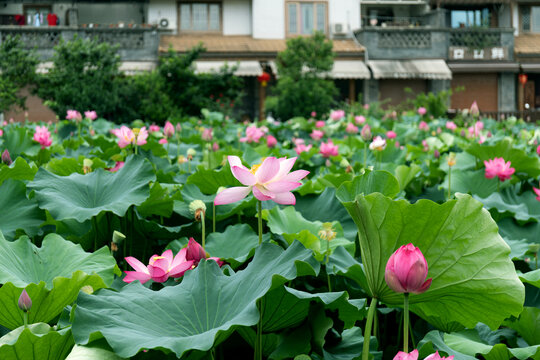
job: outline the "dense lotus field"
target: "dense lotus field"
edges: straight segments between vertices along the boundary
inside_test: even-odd
[[[213,112],[162,127],[137,121],[121,126],[97,117],[95,113],[70,111],[64,120],[50,124],[3,123],[0,127],[0,294],[0,359],[299,359],[512,359],[540,359],[540,273],[537,256],[540,246],[540,127],[511,118],[500,122],[467,114],[453,120],[432,118],[423,108],[399,115],[366,107],[354,114],[336,110],[327,118],[295,118],[286,122],[240,123]]]

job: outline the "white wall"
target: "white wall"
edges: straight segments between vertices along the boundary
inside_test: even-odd
[[[361,16],[360,7],[360,0],[329,0],[329,24],[330,34],[332,34],[332,30],[333,24],[338,23],[345,24],[345,28],[352,37],[352,31],[361,28],[360,21]]]
[[[222,16],[223,22],[223,35],[251,35],[252,31],[251,4],[251,0],[223,0]]]
[[[512,6],[512,25],[514,29],[514,35],[517,36],[519,35],[519,16],[517,3]]]
[[[150,0],[148,4],[148,23],[153,24],[159,24],[160,20],[164,18],[168,19],[168,29],[172,29],[176,35],[178,27],[177,24],[177,18],[178,14],[177,9],[177,5],[176,1],[168,0]]]
[[[252,20],[253,38],[268,39],[285,39],[285,9],[284,0],[252,0]]]
[[[20,4],[7,3],[3,3],[0,7],[0,14],[5,14],[9,15],[16,14],[22,14],[23,12],[23,7],[22,3]]]

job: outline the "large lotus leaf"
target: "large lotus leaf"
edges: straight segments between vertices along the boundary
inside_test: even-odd
[[[45,323],[30,324],[26,329],[22,326],[14,330],[0,338],[0,358],[3,360],[64,360],[74,344],[70,328],[56,331]]]
[[[535,194],[531,191],[526,192],[520,195],[517,194],[517,189],[513,187],[508,187],[498,192],[493,193],[486,198],[474,197],[485,205],[486,209],[496,211],[502,214],[506,212],[510,213],[516,220],[527,222],[531,220],[540,221],[540,202],[536,200]]]
[[[170,217],[172,213],[173,209],[174,200],[169,196],[168,190],[156,182],[153,185],[150,190],[150,196],[141,204],[136,208],[141,216],[146,217],[153,215],[156,215],[166,217]]]
[[[24,183],[17,180],[9,179],[0,185],[0,209],[2,209],[2,214],[0,217],[0,230],[8,239],[12,240],[15,236],[16,231],[20,229],[30,236],[36,235],[39,231],[40,226],[45,220],[45,212],[39,208],[36,198],[28,199],[26,195],[26,187]]]
[[[517,275],[509,257],[510,249],[499,235],[497,226],[480,202],[467,195],[457,194],[457,200],[452,200],[440,205],[428,200],[420,200],[413,205],[404,200],[396,201],[377,193],[368,196],[358,195],[355,201],[342,201],[358,227],[362,259],[370,294],[391,305],[402,305],[403,296],[394,292],[386,285],[384,277],[386,263],[393,252],[402,245],[412,243],[422,251],[429,265],[429,277],[433,279],[430,289],[426,293],[411,296],[411,310],[442,328],[456,321],[467,327],[474,327],[478,321],[495,328],[510,315],[520,315],[524,300],[524,287]]]
[[[125,357],[133,356],[142,349],[152,349],[156,348],[172,350],[179,357],[187,351],[194,349],[204,351],[208,350],[213,346],[216,336],[225,337],[239,326],[253,326],[258,322],[259,316],[257,309],[256,300],[266,294],[273,286],[277,287],[286,281],[304,275],[315,275],[318,270],[318,263],[311,257],[311,252],[296,242],[285,251],[273,244],[262,244],[257,251],[253,260],[246,269],[229,276],[224,275],[214,261],[202,261],[195,270],[187,272],[183,280],[179,285],[166,287],[159,291],[153,291],[136,282],[123,287],[120,291],[102,290],[95,295],[80,294],[74,314],[73,331],[76,344],[86,344],[94,333],[101,333],[117,355]]]
[[[218,257],[224,260],[234,268],[238,267],[254,254],[255,249],[258,245],[258,235],[253,231],[249,225],[245,224],[236,224],[227,227],[223,233],[210,233],[206,239],[206,251],[212,256]]]
[[[487,197],[491,194],[497,191],[497,187],[498,179],[489,179],[485,178],[485,170],[481,169],[479,170],[471,171],[467,170],[463,171],[459,170],[452,170],[450,179],[451,181],[450,185],[452,194],[459,193],[468,193],[475,194],[481,197]],[[444,180],[440,185],[439,188],[444,189],[445,195],[448,190],[448,173]]]
[[[400,190],[403,191],[407,186],[421,171],[421,167],[413,163],[409,166],[403,165],[399,165],[394,169],[394,174],[399,184]]]
[[[511,166],[516,169],[516,174],[521,173],[526,173],[528,177],[537,178],[540,174],[540,159],[535,155],[529,156],[524,150],[520,149],[514,148],[510,140],[505,140],[499,142],[494,145],[487,145],[474,143],[466,149],[467,152],[479,158],[482,162],[497,157],[501,157],[506,161],[511,161]]]
[[[397,180],[393,175],[386,171],[376,170],[378,171],[368,171],[364,174],[356,177],[352,181],[344,182],[337,190],[336,195],[340,201],[354,201],[357,194],[365,194],[365,195],[376,192],[381,193],[393,198],[400,192],[400,186]]]
[[[217,171],[213,170],[209,170],[199,167],[195,173],[189,176],[187,180],[187,184],[196,184],[199,188],[204,194],[216,194],[218,189],[221,187],[225,187],[242,186],[242,184],[233,176],[229,166],[224,166],[221,170]]]
[[[70,175],[74,173],[84,174],[84,159],[89,158],[92,162],[91,169],[95,170],[99,168],[106,168],[106,164],[102,159],[88,156],[78,156],[78,158],[69,157],[55,158],[52,159],[44,166],[46,170],[54,174],[62,176],[66,176]]]
[[[517,224],[515,220],[511,218],[503,218],[497,222],[499,227],[500,234],[506,239],[515,240],[520,240],[524,239],[531,243],[540,243],[540,239],[538,235],[540,232],[540,222],[529,223],[521,226]]]
[[[540,288],[540,269],[536,269],[538,270],[531,271],[524,274],[520,274],[519,276],[521,280],[525,283],[528,283],[536,287]]]
[[[38,170],[36,166],[31,166],[21,157],[17,157],[13,163],[9,166],[0,164],[0,186],[6,179],[27,180],[32,180]]]
[[[65,360],[122,360],[124,359],[112,352],[107,344],[103,338],[88,345],[75,345]]]
[[[540,309],[533,307],[525,307],[523,311],[517,319],[516,318],[510,319],[505,321],[504,325],[508,327],[517,331],[529,345],[540,345]]]
[[[119,216],[123,216],[131,205],[138,205],[144,202],[149,196],[149,182],[156,179],[151,165],[144,158],[131,156],[117,173],[113,173],[100,169],[85,175],[75,174],[63,177],[51,173],[41,168],[36,175],[33,182],[29,183],[28,187],[36,191],[36,198],[41,208],[47,209],[56,220],[73,219],[82,222],[93,217],[104,211],[110,211]]]
[[[48,235],[44,238],[41,249],[32,244],[28,238],[21,238],[14,242],[8,242],[0,235],[0,281],[3,285],[0,289],[0,304],[4,310],[0,314],[0,324],[11,329],[15,328],[23,324],[23,315],[17,306],[17,301],[24,287],[34,303],[28,317],[30,322],[48,322],[57,316],[65,306],[73,302],[83,286],[89,285],[95,290],[112,284],[116,262],[105,247],[93,253],[85,253],[80,246],[67,241],[55,234]]]

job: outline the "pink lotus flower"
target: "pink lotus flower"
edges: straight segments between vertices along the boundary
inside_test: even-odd
[[[540,201],[540,188],[533,187],[533,190],[537,196],[536,199],[536,200]]]
[[[424,115],[428,112],[427,111],[425,107],[419,107],[417,111],[419,115],[423,116]]]
[[[176,132],[181,132],[182,130],[181,124],[179,123],[177,123],[175,127],[176,128]]]
[[[114,129],[110,131],[119,138],[118,144],[121,149],[131,144],[135,144],[141,146],[147,143],[146,139],[148,138],[148,133],[145,126],[140,129],[131,129],[126,126],[123,126],[119,129]]]
[[[423,151],[426,152],[430,151],[429,150],[429,146],[426,140],[424,140],[426,139],[422,140]]]
[[[114,167],[113,168],[109,168],[108,171],[112,172],[116,172],[120,169],[125,165],[125,162],[121,161],[117,161]]]
[[[474,101],[471,106],[469,111],[470,115],[476,117],[477,115],[478,117],[480,113],[478,105],[476,101]]]
[[[260,138],[264,136],[265,132],[260,128],[257,128],[257,126],[253,125],[246,128],[246,136],[241,138],[240,137],[240,142],[255,143],[259,143]]]
[[[97,118],[97,114],[96,111],[85,111],[84,114],[85,114],[85,118],[86,118],[92,121],[96,119]]]
[[[233,174],[245,187],[234,187],[226,189],[217,194],[214,201],[214,205],[222,205],[236,202],[244,198],[251,192],[258,200],[263,201],[272,200],[278,204],[289,205],[294,205],[296,201],[295,197],[291,191],[302,185],[299,181],[310,173],[305,170],[299,170],[289,173],[296,161],[296,157],[290,159],[270,157],[265,158],[262,164],[255,165],[250,169],[243,166],[239,157],[235,156],[228,156],[228,160]]]
[[[430,355],[425,358],[424,360],[453,360],[454,358],[454,356],[453,355],[448,357],[441,357],[438,352],[437,350],[436,353]]]
[[[186,256],[186,260],[190,260],[193,261],[193,266],[197,266],[199,264],[200,260],[204,259],[213,260],[217,262],[220,267],[225,263],[217,257],[209,257],[209,255],[203,248],[200,244],[191,237],[188,243]]]
[[[156,282],[165,282],[169,277],[178,278],[182,276],[188,270],[192,268],[194,260],[186,260],[187,248],[184,248],[173,258],[172,250],[167,250],[160,256],[154,255],[150,258],[149,265],[146,266],[134,257],[126,257],[125,259],[131,267],[135,269],[135,271],[125,271],[126,275],[123,281],[129,283],[138,280],[143,284],[151,279]]]
[[[486,168],[485,171],[485,177],[489,179],[493,178],[497,176],[501,182],[511,178],[512,174],[514,174],[515,170],[516,169],[511,167],[511,161],[505,162],[504,158],[494,158],[484,162]]]
[[[266,138],[267,146],[270,148],[272,148],[276,146],[277,144],[277,140],[274,136],[270,135],[267,135]]]
[[[314,111],[311,112],[311,117],[314,118],[317,116],[317,113]]]
[[[216,142],[214,142],[212,146],[212,150],[215,152],[219,150],[219,148],[220,148],[218,143]]]
[[[167,121],[166,122],[163,129],[164,135],[168,138],[172,137],[174,135],[175,131],[175,129],[171,122]]]
[[[168,142],[169,141],[165,138],[161,138],[158,142],[161,144],[167,144]]]
[[[540,145],[539,145],[536,150],[537,153],[540,157]]]
[[[474,127],[472,126],[468,128],[469,133],[474,135],[475,137],[479,135],[481,131],[482,129],[483,131],[484,126],[483,122],[479,121],[477,121],[474,125]]]
[[[445,127],[446,125],[446,128],[452,131],[454,131],[457,127],[457,125],[452,121],[447,121]]]
[[[388,286],[394,291],[400,293],[412,293],[419,294],[427,291],[431,284],[432,279],[425,280],[428,274],[428,265],[426,260],[420,249],[410,243],[402,246],[391,255],[387,263],[385,270],[385,279]]]
[[[386,145],[386,140],[384,139],[380,136],[376,136],[371,143],[370,142],[369,149],[372,150],[381,151],[385,149]]]
[[[40,143],[42,149],[49,147],[52,143],[51,135],[46,126],[36,126],[36,132],[34,133],[33,140],[39,143]]]
[[[292,141],[295,145],[304,144],[305,144],[305,140],[302,138],[294,138],[293,136]]]
[[[1,156],[1,162],[9,166],[10,165],[12,164],[12,160],[9,153],[8,149],[5,149]]]
[[[418,350],[415,349],[409,353],[404,353],[406,352],[399,351],[393,359],[394,360],[417,360],[418,358]]]
[[[345,111],[343,110],[332,110],[330,114],[330,118],[333,120],[339,120],[345,116]]]
[[[363,107],[365,110],[369,110],[370,106],[369,104],[364,104]]]
[[[320,146],[320,152],[323,157],[328,158],[332,156],[337,156],[338,154],[338,146],[333,144],[333,143],[331,139],[326,143],[322,142]]]
[[[363,124],[366,120],[364,116],[360,115],[356,116],[355,117],[355,121],[357,125],[359,125]]]
[[[314,140],[318,141],[319,140],[324,136],[324,132],[320,130],[313,130],[311,134],[310,133],[310,137]]]
[[[358,133],[359,129],[359,128],[352,123],[348,123],[348,124],[345,130],[347,133],[352,134]]]
[[[393,139],[397,137],[397,134],[393,131],[391,130],[387,132],[386,135],[388,139]]]
[[[153,124],[149,126],[149,132],[159,132],[161,130],[160,126],[156,125],[157,124]]]
[[[419,129],[423,131],[429,131],[429,126],[425,121],[421,121],[419,124]]]
[[[362,139],[366,142],[370,140],[371,140],[372,136],[371,129],[369,125],[370,124],[365,124],[361,131],[361,135]]]
[[[295,148],[296,153],[299,155],[303,152],[308,152],[312,147],[312,145],[310,144],[306,146],[304,143],[300,143],[302,144],[298,144]]]
[[[67,112],[66,119],[69,120],[81,121],[82,120],[82,116],[79,111],[73,110],[67,110]]]
[[[20,295],[18,301],[18,305],[19,309],[25,312],[27,312],[31,309],[32,305],[32,301],[27,292],[24,288]]]
[[[202,140],[207,141],[212,141],[213,137],[213,129],[211,128],[204,128],[201,136]]]
[[[4,130],[0,129],[0,136],[3,136],[3,131]]]
[[[320,120],[316,122],[315,125],[316,128],[321,128],[325,126],[326,125],[325,121]]]

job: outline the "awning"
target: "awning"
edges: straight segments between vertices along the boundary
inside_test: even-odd
[[[369,70],[364,62],[360,60],[335,60],[334,63],[333,68],[329,74],[329,77],[336,79],[369,79],[371,76]],[[277,75],[277,67],[274,61],[270,61],[269,64],[273,72]]]
[[[433,59],[429,60],[372,60],[367,62],[372,71],[374,79],[433,79],[444,80],[452,78],[452,74],[445,61],[441,59]]]
[[[229,61],[231,62],[223,61],[195,61],[195,73],[206,73],[219,72],[220,68],[226,65],[230,67],[237,66],[237,69],[234,74],[238,76],[260,76],[262,73],[262,69],[258,61]]]
[[[453,73],[482,72],[486,72],[490,73],[495,72],[506,72],[515,73],[519,72],[519,63],[489,62],[449,62],[448,65]]]
[[[540,73],[540,63],[521,63],[521,69],[526,73]]]

